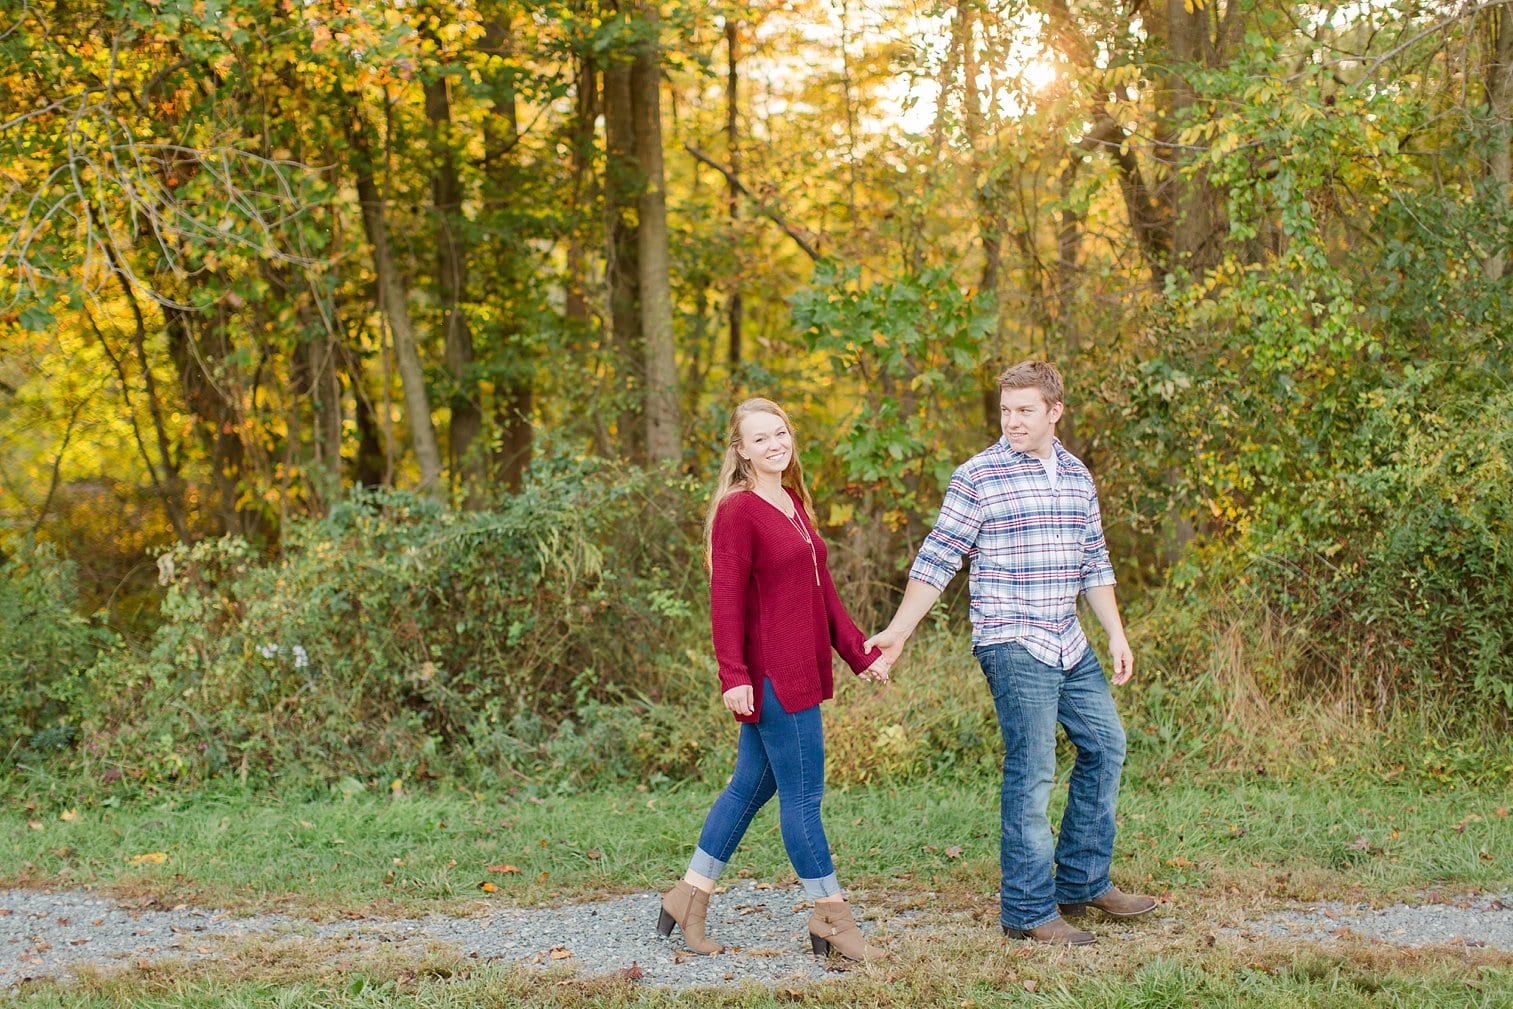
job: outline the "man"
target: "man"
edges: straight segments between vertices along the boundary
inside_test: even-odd
[[[955,470],[936,522],[917,554],[899,610],[886,630],[869,640],[891,663],[961,565],[962,554],[970,557],[970,604],[973,651],[991,688],[1004,745],[1001,821],[1001,922],[1006,935],[1060,945],[1084,945],[1095,937],[1065,921],[1094,909],[1121,919],[1147,913],[1157,905],[1152,897],[1122,894],[1109,879],[1118,788],[1125,751],[1124,732],[1101,667],[1077,621],[1076,600],[1083,593],[1108,636],[1115,685],[1131,680],[1134,660],[1120,620],[1094,482],[1087,468],[1055,439],[1055,426],[1063,412],[1063,382],[1057,369],[1047,362],[1027,361],[1000,374],[1002,439]],[[1055,773],[1055,734],[1058,721],[1078,750],[1059,838],[1054,845],[1046,808]]]

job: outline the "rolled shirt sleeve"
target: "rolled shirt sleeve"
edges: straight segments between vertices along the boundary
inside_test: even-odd
[[[1080,584],[1081,592],[1094,587],[1116,584],[1116,578],[1110,559],[1101,522],[1101,514],[1096,489],[1089,500],[1088,517],[1084,534]]]
[[[979,492],[963,465],[954,472],[947,489],[937,520],[922,544],[909,573],[909,577],[943,591],[962,566],[962,557],[974,549],[983,521],[983,512]]]

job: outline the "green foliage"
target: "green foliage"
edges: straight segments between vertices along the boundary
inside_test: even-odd
[[[279,558],[264,562],[243,541],[227,538],[174,549],[159,564],[170,585],[157,637],[147,655],[118,654],[95,669],[94,723],[109,739],[112,756],[135,774],[174,776],[256,771],[315,777],[452,767],[467,754],[524,766],[550,757],[552,739],[575,732],[563,716],[663,693],[664,642],[679,635],[693,614],[671,602],[698,596],[695,587],[678,583],[698,568],[688,555],[697,527],[686,486],[665,479],[567,460],[557,471],[541,466],[535,483],[494,511],[455,513],[427,500],[398,493],[359,494],[325,518],[294,527]],[[616,760],[615,738],[599,735],[584,744],[607,749],[592,771]]]
[[[939,268],[863,285],[859,269],[826,261],[817,266],[809,284],[789,299],[795,325],[804,335],[810,350],[820,353],[834,375],[856,378],[860,384],[858,400],[834,434],[833,462],[844,485],[880,490],[888,500],[893,524],[935,505],[972,428],[961,423],[961,404],[972,406],[973,393],[980,387],[985,345],[995,323],[989,300],[982,295],[969,295],[950,279],[949,272]]]
[[[0,560],[0,748],[7,763],[22,746],[43,753],[67,749],[76,739],[78,712],[85,697],[84,674],[100,652],[111,645],[114,635],[77,612],[76,564],[60,557],[53,545],[22,540],[14,553]]]

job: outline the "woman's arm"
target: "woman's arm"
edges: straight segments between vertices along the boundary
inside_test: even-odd
[[[841,601],[828,568],[828,563],[820,568],[821,586],[825,601],[829,634],[832,645],[857,675],[873,674],[869,678],[884,680],[888,677],[886,663],[876,671],[872,670],[883,653],[877,649],[868,647],[864,641],[864,636]]]
[[[752,532],[749,521],[736,504],[727,501],[718,511],[712,532],[711,553],[710,604],[712,638],[725,707],[738,714],[746,715],[752,712],[754,701],[751,676],[745,660],[745,621],[751,568]]]

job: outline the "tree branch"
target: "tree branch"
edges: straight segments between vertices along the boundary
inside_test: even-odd
[[[732,170],[720,164],[690,144],[684,143],[684,149],[697,160],[721,173],[738,192],[753,202],[759,212],[773,222],[790,237],[813,262],[819,262],[821,257],[813,245],[775,209],[752,193],[739,179]]]

